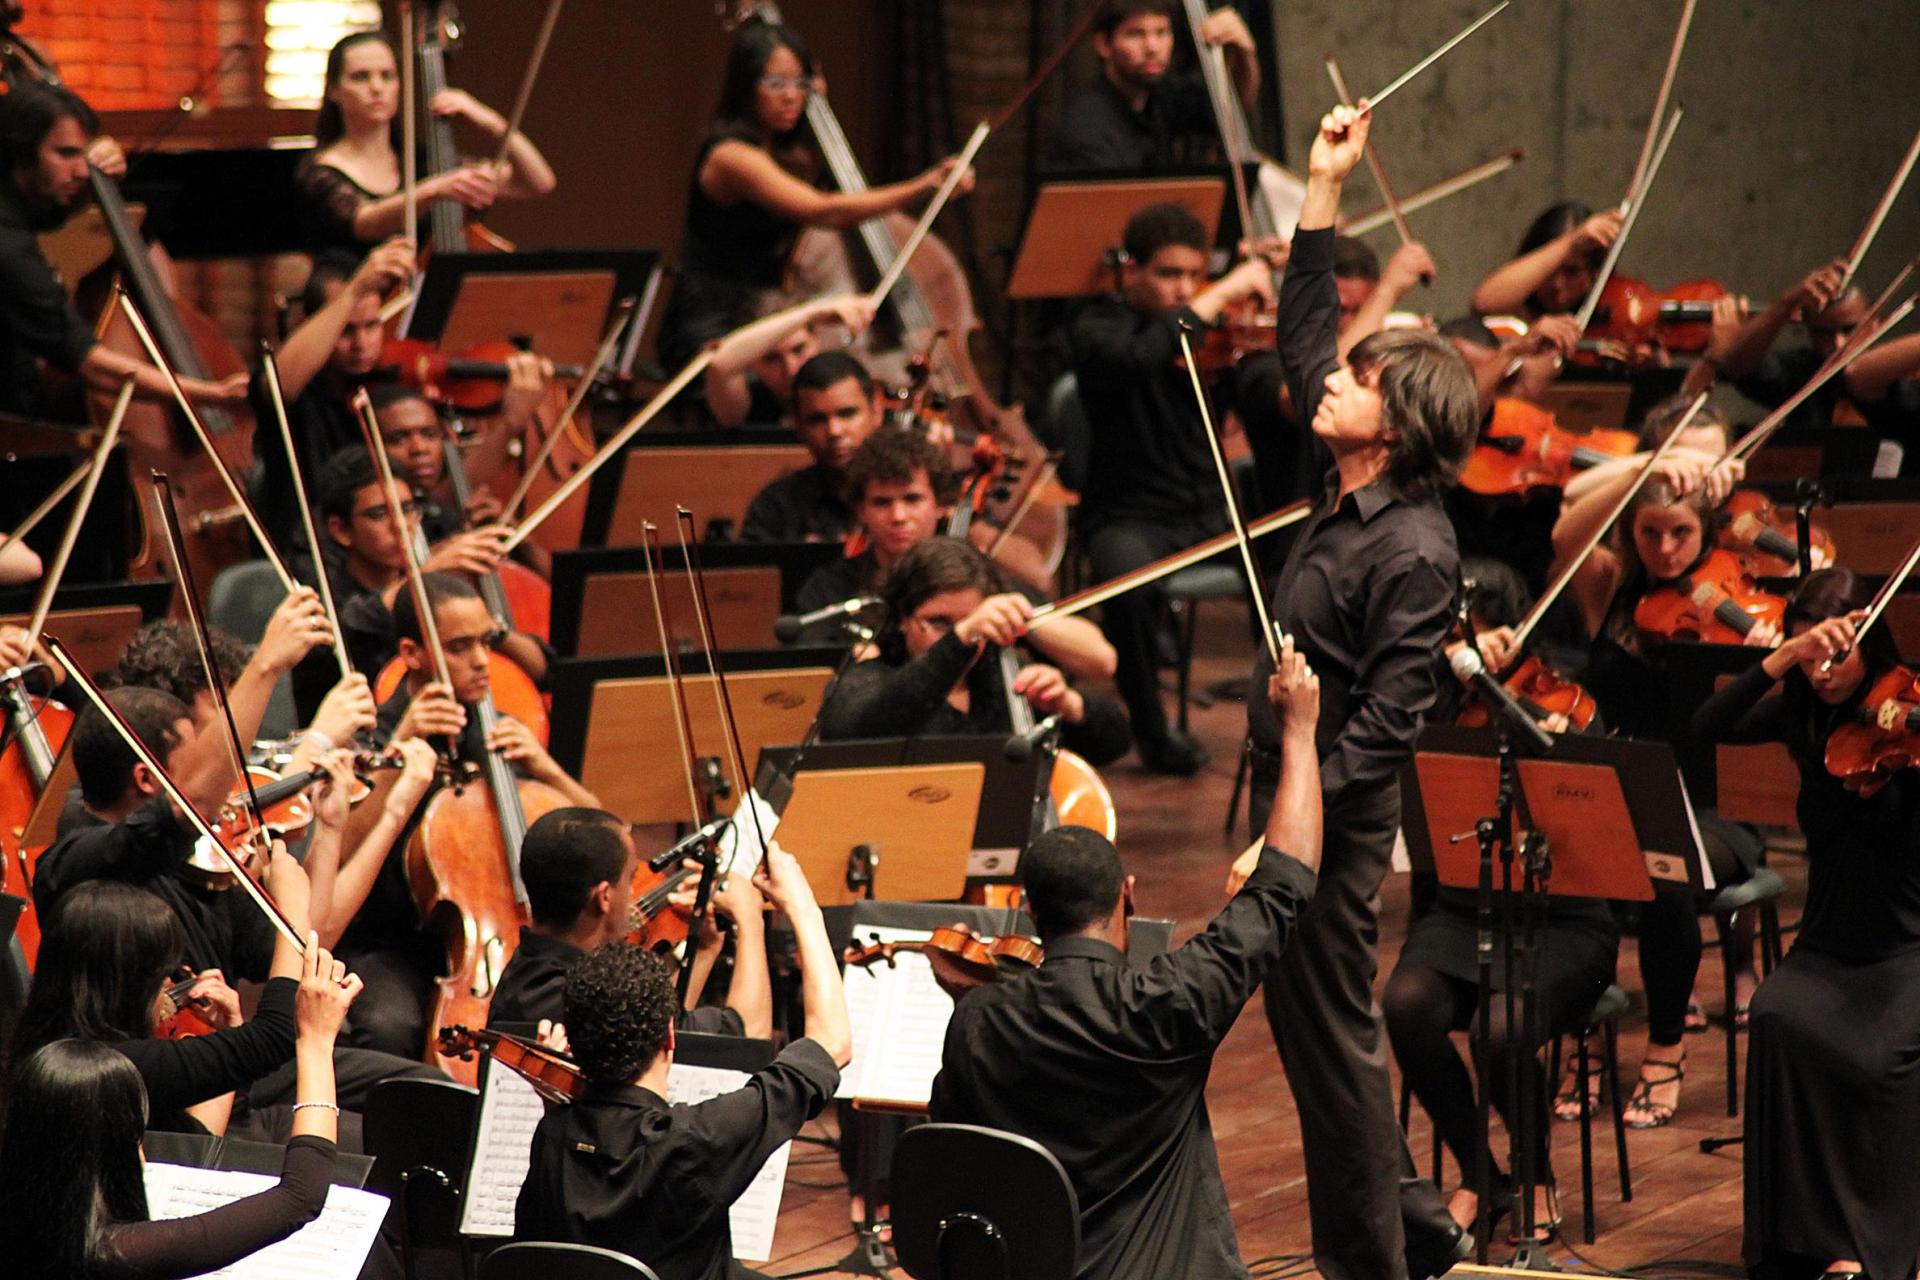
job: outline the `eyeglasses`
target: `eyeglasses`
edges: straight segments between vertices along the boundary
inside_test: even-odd
[[[361,510],[355,513],[357,517],[374,522],[384,522],[390,518],[390,507],[386,504],[379,504]],[[419,503],[415,501],[405,501],[402,505],[403,514],[408,517],[418,516],[420,508]]]
[[[760,88],[775,94],[796,90],[808,95],[813,88],[811,78],[773,75],[759,77],[757,83]]]

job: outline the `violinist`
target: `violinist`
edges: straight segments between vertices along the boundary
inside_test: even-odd
[[[1175,47],[1173,24],[1180,7],[1176,0],[1108,0],[1093,29],[1092,47],[1100,63],[1100,77],[1067,101],[1047,157],[1047,168],[1057,171],[1092,170],[1157,174],[1218,147],[1218,127],[1203,83],[1196,77],[1176,77],[1169,74]],[[1246,110],[1254,107],[1260,83],[1258,50],[1242,16],[1228,4],[1210,11],[1199,34],[1204,43],[1222,48],[1237,97]]]
[[[914,178],[853,193],[822,190],[813,184],[824,167],[817,146],[802,126],[809,96],[819,91],[814,64],[803,39],[791,28],[755,19],[740,26],[729,51],[720,101],[694,164],[677,283],[663,319],[657,350],[668,367],[685,365],[704,343],[727,333],[755,292],[780,287],[799,232],[808,226],[846,231],[871,218],[913,207],[935,194],[952,167],[948,160]],[[971,190],[971,174],[958,189]]]
[[[1246,298],[1272,299],[1274,267],[1263,257],[1248,258],[1216,282],[1206,283],[1208,241],[1202,224],[1177,204],[1155,204],[1136,213],[1126,225],[1120,295],[1090,304],[1075,318],[1070,337],[1075,378],[1088,420],[1097,425],[1079,515],[1094,580],[1109,580],[1225,531],[1227,518],[1203,423],[1180,354],[1180,325],[1211,326],[1229,306]],[[1160,696],[1156,636],[1166,597],[1157,587],[1128,592],[1107,603],[1101,623],[1117,655],[1116,683],[1127,707],[1140,760],[1151,771],[1191,777],[1208,760],[1204,747],[1169,724]]]
[[[768,484],[751,500],[740,529],[741,541],[752,543],[782,543],[844,540],[856,526],[845,492],[845,470],[857,448],[885,422],[879,388],[864,363],[845,351],[825,351],[811,357],[793,377],[794,416],[800,439],[814,460],[811,466],[787,473]]]
[[[1025,906],[1039,929],[1046,956],[1039,968],[985,985],[956,1000],[929,1109],[934,1122],[988,1125],[1039,1141],[1064,1165],[1080,1206],[1079,1280],[1245,1276],[1224,1192],[1205,1096],[1213,1055],[1275,959],[1289,944],[1315,890],[1321,841],[1314,726],[1318,716],[1317,679],[1290,646],[1266,688],[1275,718],[1285,724],[1285,764],[1262,841],[1235,862],[1227,886],[1231,900],[1204,931],[1177,949],[1136,966],[1125,960],[1136,887],[1112,844],[1091,829],[1063,825],[1032,840],[1018,861]]]
[[[819,716],[822,740],[1012,731],[1008,697],[1023,697],[1041,717],[1058,713],[1064,722],[1062,744],[1097,766],[1124,756],[1130,744],[1123,714],[1109,699],[1073,688],[1058,668],[1037,662],[1021,665],[1009,689],[991,652],[1021,640],[1033,607],[1020,593],[1007,591],[999,572],[966,542],[935,537],[906,552],[890,571],[881,592],[886,617],[874,656],[851,667],[841,678]]]
[[[535,1133],[529,1171],[516,1205],[515,1238],[591,1244],[643,1259],[664,1280],[709,1280],[756,1275],[733,1261],[728,1210],[769,1156],[826,1106],[851,1055],[851,1033],[838,962],[813,893],[795,859],[775,845],[755,878],[756,887],[792,925],[797,947],[805,1031],[741,1088],[692,1106],[666,1102],[675,1039],[676,993],[668,967],[650,953],[623,943],[604,944],[578,961],[567,975],[562,993],[567,1041],[589,1085],[583,1098],[548,1112]]]
[[[1567,587],[1592,646],[1584,682],[1612,730],[1630,736],[1669,741],[1686,727],[1670,703],[1661,653],[1635,626],[1635,609],[1648,594],[1688,577],[1713,549],[1719,504],[1741,473],[1738,460],[1720,461],[1674,449],[1656,463],[1656,470],[1624,512],[1609,544],[1602,543],[1581,564]],[[1624,1107],[1627,1125],[1641,1129],[1670,1124],[1679,1105],[1686,1058],[1684,1036],[1690,1024],[1705,1027],[1704,1017],[1689,1006],[1702,948],[1696,904],[1683,894],[1658,894],[1639,909],[1640,964],[1648,1008],[1648,1045],[1636,1088]],[[1552,533],[1557,565],[1585,545],[1634,479],[1635,471],[1621,466],[1568,505]],[[1752,833],[1702,808],[1695,815],[1717,885],[1745,880],[1758,864],[1764,849]],[[1777,628],[1757,620],[1744,641],[1764,648],[1779,642]],[[1749,963],[1736,973],[1737,1000],[1743,1005],[1755,982]]]
[[[368,31],[347,35],[327,55],[325,96],[314,125],[316,147],[296,167],[294,185],[310,247],[339,247],[358,253],[403,229],[405,218],[400,129],[400,76],[394,48],[380,32]],[[507,141],[504,169],[479,161],[421,180],[416,196],[421,207],[450,200],[478,213],[500,198],[527,198],[549,194],[556,186],[555,176],[540,151],[519,130]],[[494,145],[500,143],[509,123],[504,117],[462,90],[445,89],[426,105],[434,116],[465,121]]]
[[[500,977],[489,1005],[488,1025],[564,1023],[563,987],[569,967],[597,947],[626,940],[632,927],[633,887],[641,862],[626,822],[603,810],[574,807],[545,813],[530,826],[521,850],[521,869],[533,917]],[[732,925],[736,951],[726,1005],[699,1005],[681,1011],[676,1021],[681,1030],[763,1038],[772,1035],[772,1007],[761,898],[748,876],[734,873],[716,884],[712,908]],[[714,945],[724,940],[718,928],[704,928],[689,1000],[697,1000],[714,957]]]
[[[58,227],[79,202],[89,183],[88,147],[98,132],[97,116],[85,102],[61,86],[35,85],[6,94],[0,101],[0,411],[23,414],[35,409],[35,391],[41,380],[37,360],[81,379],[91,388],[113,392],[130,376],[144,399],[170,400],[172,394],[161,370],[103,346],[73,306],[39,245],[37,234]],[[186,377],[181,384],[191,399],[214,404],[238,404],[245,392],[244,374],[216,382]]]
[[[1297,943],[1281,956],[1264,984],[1268,1019],[1298,1106],[1306,1160],[1315,1257],[1321,1271],[1336,1275],[1398,1276],[1411,1265],[1443,1270],[1462,1236],[1433,1187],[1414,1176],[1396,1121],[1379,1011],[1372,998],[1379,887],[1388,868],[1400,819],[1399,770],[1410,760],[1415,736],[1439,694],[1439,655],[1450,628],[1459,575],[1456,545],[1438,496],[1463,465],[1473,441],[1479,407],[1470,374],[1452,346],[1435,334],[1401,328],[1374,334],[1354,347],[1344,365],[1338,354],[1338,293],[1332,276],[1334,224],[1343,183],[1361,157],[1371,118],[1337,106],[1322,120],[1311,150],[1307,191],[1277,312],[1277,341],[1293,401],[1335,462],[1280,571],[1270,615],[1295,640],[1321,681],[1320,774],[1326,818],[1322,879]],[[1265,702],[1249,705],[1253,828],[1261,830],[1281,757],[1281,729]],[[1266,677],[1269,661],[1263,650],[1254,668],[1256,683]]]
[[[1530,323],[1546,316],[1577,313],[1590,291],[1607,250],[1620,233],[1624,219],[1616,209],[1596,213],[1577,201],[1565,201],[1545,209],[1524,232],[1516,257],[1491,272],[1474,290],[1469,304],[1473,313],[1480,316],[1515,315]]]
[[[783,293],[770,291],[757,298],[750,321],[721,340],[703,378],[708,413],[722,427],[781,424],[791,422],[794,380],[798,370],[823,349],[818,332],[837,324],[850,340],[862,334],[873,320],[875,309],[864,297],[836,295],[794,303]]]
[[[1787,640],[1698,708],[1693,725],[1704,737],[1727,743],[1784,742],[1799,769],[1798,822],[1807,839],[1808,895],[1795,946],[1752,996],[1745,1111],[1745,1261],[1755,1277],[1861,1272],[1872,1277],[1909,1275],[1920,1260],[1919,1178],[1911,1167],[1874,1156],[1920,1134],[1920,1080],[1909,1067],[1920,1047],[1920,774],[1903,766],[1869,796],[1851,789],[1827,767],[1828,739],[1835,728],[1866,714],[1865,691],[1897,665],[1885,628],[1855,633],[1868,594],[1846,569],[1810,573],[1785,611]]]

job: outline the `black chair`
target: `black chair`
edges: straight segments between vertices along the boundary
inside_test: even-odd
[[[480,1270],[480,1280],[659,1280],[656,1271],[622,1253],[591,1246],[563,1243],[529,1242],[504,1245],[488,1256]]]
[[[908,1130],[899,1141],[892,1170],[892,1218],[894,1245],[901,1266],[916,1280],[1058,1280],[1076,1273],[1079,1242],[1077,1199],[1065,1171],[1053,1155],[1033,1140],[990,1128],[956,1124],[927,1124]]]
[[[419,1251],[457,1256],[461,1275],[469,1272],[466,1242],[459,1232],[462,1203],[479,1103],[477,1090],[449,1080],[398,1079],[380,1082],[369,1094],[363,1116],[365,1150],[375,1160],[367,1188],[392,1199],[388,1224],[397,1230],[403,1267],[410,1278],[416,1274]]]

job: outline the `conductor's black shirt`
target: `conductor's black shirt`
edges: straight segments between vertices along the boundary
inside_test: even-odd
[[[731,1256],[729,1210],[771,1154],[820,1111],[838,1086],[839,1070],[819,1043],[802,1037],[740,1089],[692,1106],[671,1105],[652,1091],[632,1085],[594,1085],[573,1105],[550,1110],[534,1136],[529,1171],[516,1205],[517,1239],[586,1244],[620,1251],[645,1262],[664,1280],[717,1280],[740,1273]]]
[[[977,989],[956,1003],[929,1108],[933,1121],[984,1124],[1032,1138],[1060,1159],[1075,1189],[1081,1220],[1080,1280],[1206,1280],[1246,1276],[1225,1195],[1204,1095],[1214,1053],[1285,943],[1316,882],[1306,866],[1269,845],[1252,877],[1207,929],[1178,949],[1135,967],[1111,944],[1084,936],[1051,939],[1039,969]]]

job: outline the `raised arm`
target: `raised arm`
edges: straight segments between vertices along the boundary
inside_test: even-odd
[[[721,426],[743,425],[750,407],[751,391],[747,376],[751,365],[797,331],[837,320],[852,338],[857,337],[872,323],[876,308],[862,295],[839,294],[815,299],[779,311],[743,326],[718,341],[704,377],[704,389],[710,411]]]
[[[1835,299],[1845,268],[1844,262],[1837,259],[1813,270],[1783,293],[1768,306],[1745,323],[1720,361],[1720,373],[1728,379],[1743,379],[1757,371],[1784,327],[1790,320],[1815,316]]]
[[[1495,269],[1476,288],[1470,300],[1470,309],[1477,315],[1523,313],[1531,297],[1572,254],[1608,248],[1621,232],[1622,216],[1613,209],[1592,215],[1580,225]]]
[[[838,959],[829,941],[821,911],[797,860],[773,843],[752,883],[789,921],[794,931],[801,977],[805,1036],[823,1048],[838,1067],[844,1068],[851,1059],[851,1030]]]
[[[766,150],[742,141],[727,140],[714,145],[697,177],[704,192],[720,203],[754,202],[778,217],[791,222],[834,229],[849,229],[868,219],[905,209],[935,193],[951,167],[951,159],[935,166],[914,179],[875,187],[856,193],[821,191],[784,170]],[[971,190],[971,176],[961,180],[959,191]]]

